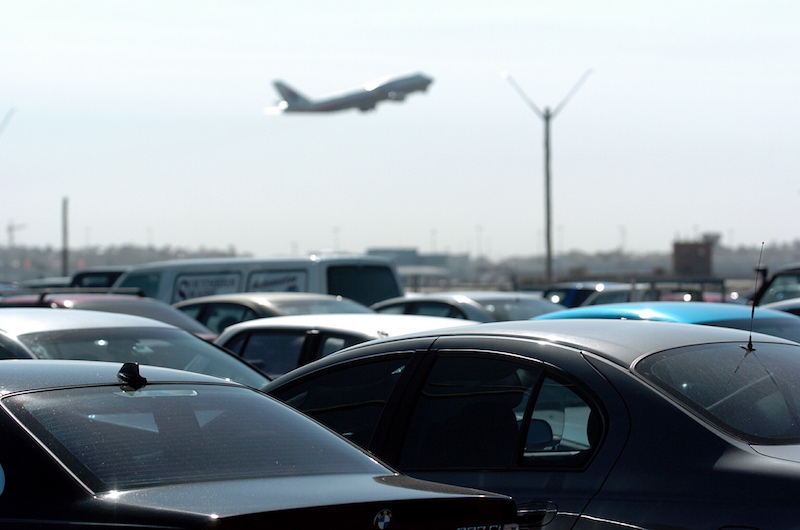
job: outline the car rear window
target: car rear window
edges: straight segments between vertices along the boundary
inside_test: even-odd
[[[328,294],[339,295],[354,300],[364,305],[369,306],[379,301],[402,295],[392,269],[385,266],[370,265],[366,266],[357,265],[330,266],[327,272]]]
[[[91,328],[30,333],[19,336],[19,340],[39,359],[77,360],[94,360],[118,362],[135,362],[184,370],[230,379],[257,388],[266,384],[269,380],[264,374],[219,348],[183,330],[164,327],[126,327],[108,328]]]
[[[349,443],[285,406],[252,390],[240,387],[215,385],[159,384],[128,392],[111,386],[37,392],[7,397],[3,403],[44,445],[93,491],[124,490],[143,486],[294,475],[347,473],[386,473],[386,469],[370,460]]]
[[[748,344],[725,343],[696,346],[665,351],[646,357],[636,365],[635,370],[656,386],[722,430],[750,443],[765,444],[800,444],[800,346],[771,343],[756,343],[751,351]]]

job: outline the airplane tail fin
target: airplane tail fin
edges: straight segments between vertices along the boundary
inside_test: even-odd
[[[275,81],[274,86],[281,96],[286,102],[290,108],[294,106],[305,106],[311,103],[309,99],[284,83],[280,81]]]

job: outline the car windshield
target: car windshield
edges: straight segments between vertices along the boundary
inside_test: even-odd
[[[174,368],[226,378],[257,388],[269,383],[269,378],[251,366],[223,350],[183,330],[178,329],[141,327],[123,328],[101,328],[40,332],[21,335],[19,339],[38,359],[93,360],[123,362],[138,362],[142,364]]]
[[[117,386],[63,389],[9,396],[2,403],[15,416],[65,465],[93,491],[125,490],[145,486],[297,475],[352,473],[386,474],[387,470],[367,457],[347,442],[274,400],[247,388],[230,385],[186,384],[153,384],[136,391],[125,391]]]
[[[666,351],[646,357],[635,366],[635,371],[688,408],[725,431],[750,443],[765,444],[800,444],[800,346],[771,343],[757,343],[751,351],[746,343],[740,344],[727,343],[695,346]]]

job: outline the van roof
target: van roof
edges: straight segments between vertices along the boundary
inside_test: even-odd
[[[127,272],[149,268],[197,266],[214,265],[229,263],[243,265],[263,263],[298,262],[308,262],[319,263],[335,261],[341,261],[388,264],[393,262],[386,257],[349,254],[320,254],[321,255],[273,257],[226,257],[204,258],[177,259],[146,263],[130,267]]]

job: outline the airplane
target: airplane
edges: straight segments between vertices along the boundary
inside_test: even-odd
[[[301,94],[283,82],[278,80],[273,83],[283,99],[274,107],[270,107],[264,110],[269,114],[299,112],[329,112],[357,108],[363,112],[374,109],[377,103],[384,100],[403,101],[407,94],[417,91],[426,92],[429,85],[433,82],[432,78],[419,73],[414,75],[402,76],[388,76],[368,82],[361,87],[350,92],[314,101]]]

